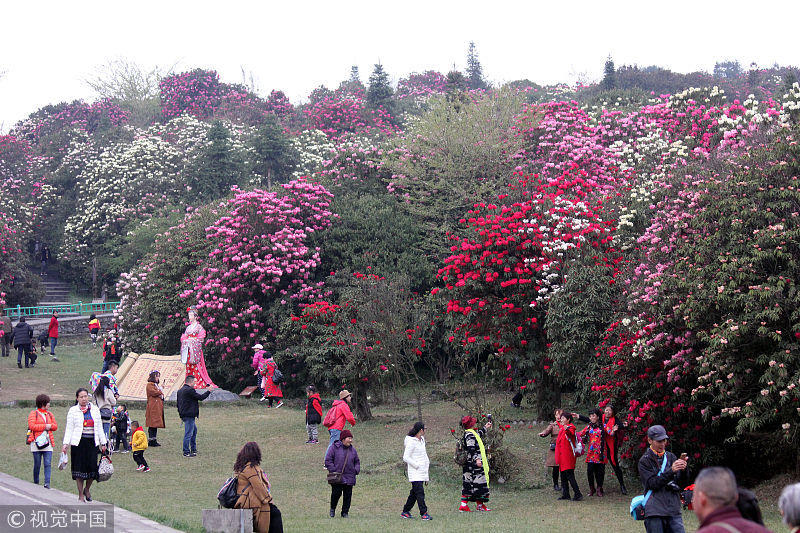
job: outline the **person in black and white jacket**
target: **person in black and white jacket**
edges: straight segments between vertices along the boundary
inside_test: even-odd
[[[76,392],[76,404],[68,410],[62,449],[63,454],[71,447],[72,478],[76,480],[79,501],[92,501],[90,490],[93,481],[98,479],[98,448],[105,454],[107,441],[103,428],[100,410],[95,404],[90,403],[87,389],[79,388]]]

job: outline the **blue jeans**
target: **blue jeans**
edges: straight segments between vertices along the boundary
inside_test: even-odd
[[[104,421],[102,421],[103,430],[106,436],[107,441],[109,440],[110,430],[110,425],[111,427],[110,419],[108,422]]]
[[[340,439],[341,430],[337,429],[329,429],[330,437],[329,445],[327,449],[326,450],[326,454],[327,456],[327,452],[333,444],[335,442]]]
[[[648,518],[644,520],[647,533],[685,533],[684,525],[680,514],[675,516],[660,516]]]
[[[51,469],[52,451],[34,451],[33,454],[34,461],[33,472],[33,482],[38,485],[39,481],[39,476],[42,459],[44,459],[44,484],[49,486],[51,475]]]
[[[183,441],[183,454],[196,453],[196,443],[197,427],[195,418],[183,418],[185,430]]]
[[[55,348],[59,339],[56,337],[51,337],[49,338],[50,342],[50,345],[51,355],[55,355]]]

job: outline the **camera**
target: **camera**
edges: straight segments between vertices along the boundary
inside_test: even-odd
[[[667,489],[677,493],[683,492],[683,489],[674,481],[670,481],[666,486]]]

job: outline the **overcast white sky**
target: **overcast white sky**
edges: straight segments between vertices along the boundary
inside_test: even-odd
[[[351,65],[359,65],[363,82],[379,60],[395,81],[409,73],[433,69],[446,73],[454,65],[463,70],[468,42],[474,39],[486,77],[495,83],[525,78],[541,83],[572,81],[581,73],[599,79],[605,58],[611,53],[617,65],[637,63],[642,66],[656,64],[680,72],[712,69],[716,60],[736,59],[743,63],[800,65],[796,25],[800,17],[800,3],[796,0],[748,2],[704,0],[647,1],[480,1],[317,1],[175,1],[16,1],[4,2],[0,17],[0,34],[3,43],[0,66],[0,133],[43,105],[79,98],[93,99],[92,91],[82,82],[100,65],[121,56],[147,67],[176,65],[177,72],[197,67],[216,69],[224,82],[242,82],[241,69],[252,73],[261,95],[273,89],[283,89],[295,104],[303,101],[313,88],[322,84],[332,88],[349,75]]]

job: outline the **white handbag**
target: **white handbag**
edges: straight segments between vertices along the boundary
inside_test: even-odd
[[[101,458],[98,470],[98,481],[106,481],[111,478],[114,472],[114,468],[111,459],[106,454]]]

